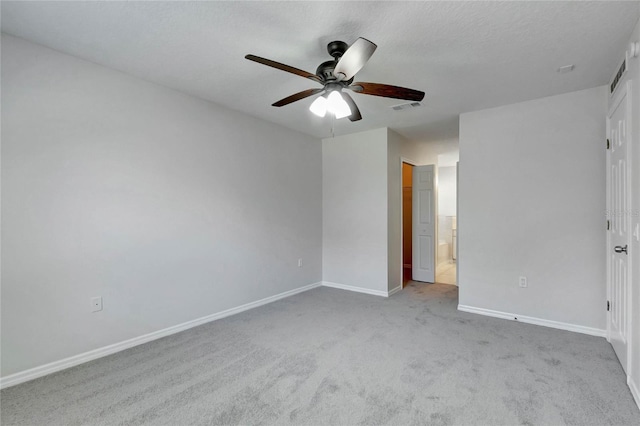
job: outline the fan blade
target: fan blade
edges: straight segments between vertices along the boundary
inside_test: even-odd
[[[300,69],[283,64],[278,62],[263,58],[250,54],[245,56],[246,59],[256,62],[278,69],[304,77],[312,80],[322,84],[321,79],[316,75]]]
[[[272,104],[272,106],[279,107],[283,106],[316,94],[325,90],[321,88],[319,89],[308,89],[297,93],[280,100]]]
[[[424,92],[412,89],[402,87],[383,84],[364,82],[357,82],[348,87],[357,93],[385,97],[415,101],[422,101],[425,95]]]
[[[352,114],[348,117],[350,121],[354,122],[355,121],[361,120],[362,118],[361,114],[357,106],[354,101],[350,95],[343,91],[341,93],[345,101],[349,106],[352,112]]]
[[[377,45],[366,39],[362,38],[358,38],[345,52],[338,62],[333,72],[335,77],[340,81],[345,81],[350,79],[365,65],[376,49]]]

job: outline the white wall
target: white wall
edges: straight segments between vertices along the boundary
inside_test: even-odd
[[[443,216],[456,216],[457,191],[456,180],[456,166],[449,166],[447,167],[438,167],[438,215]]]
[[[603,211],[605,204],[605,131],[606,95],[604,86],[591,89],[464,114],[460,118],[460,160],[458,241],[461,263],[458,271],[461,305],[546,319],[601,330],[605,329],[605,232],[603,226]],[[529,288],[519,288],[517,278],[522,275],[528,277]]]
[[[322,159],[323,281],[337,284],[387,293],[388,287],[388,221],[387,168],[387,128],[378,129],[322,140]]]
[[[114,71],[8,36],[2,36],[2,376],[7,375],[321,281],[321,141]],[[90,314],[90,297],[102,295],[105,310]],[[297,258],[304,258],[304,267],[297,268]]]

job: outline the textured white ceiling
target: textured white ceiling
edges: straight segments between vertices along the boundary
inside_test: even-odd
[[[330,137],[333,124],[336,135],[388,126],[414,140],[457,135],[457,116],[463,112],[587,88],[607,83],[620,59],[620,48],[625,44],[640,14],[639,2],[215,2],[2,2],[2,31],[211,101],[317,137]],[[356,80],[398,85],[426,91],[423,107],[397,112],[389,108],[403,101],[353,94],[364,118],[360,121],[320,119],[308,112],[312,97],[281,108],[270,107],[271,103],[300,90],[316,86],[312,81],[243,59],[248,52],[313,72],[320,63],[329,59],[325,44],[336,39],[350,43],[360,36],[374,41],[379,47],[365,68],[356,76]],[[558,74],[557,67],[575,63],[575,72]]]

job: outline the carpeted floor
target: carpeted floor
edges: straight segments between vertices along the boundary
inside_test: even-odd
[[[205,424],[365,424],[562,425],[639,425],[640,413],[625,383],[624,374],[609,344],[601,338],[457,312],[457,286],[412,283],[408,288],[388,299],[322,287],[277,302],[2,391],[1,395],[2,425],[160,424],[169,425]]]

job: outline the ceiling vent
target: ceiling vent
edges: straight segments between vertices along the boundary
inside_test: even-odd
[[[570,65],[566,65],[558,68],[557,71],[558,72],[562,74],[570,72],[574,70],[575,66],[576,65],[571,64]]]
[[[392,106],[391,108],[394,110],[398,111],[410,109],[420,107],[422,103],[418,102],[410,102],[412,103],[408,103]]]
[[[612,82],[610,86],[610,93],[614,92],[626,70],[626,58],[622,63]]]

